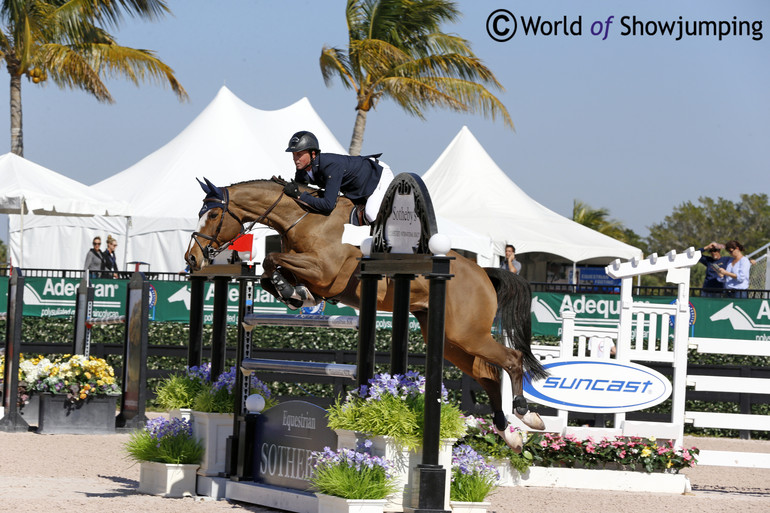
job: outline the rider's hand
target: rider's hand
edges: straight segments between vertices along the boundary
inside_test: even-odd
[[[287,183],[284,187],[284,192],[286,195],[296,199],[300,197],[299,189],[297,183],[293,181]]]

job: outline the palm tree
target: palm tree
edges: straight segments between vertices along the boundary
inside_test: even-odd
[[[580,224],[621,241],[626,241],[627,236],[625,232],[625,228],[621,222],[609,219],[609,211],[605,208],[595,209],[579,200],[574,200],[572,220]]]
[[[485,86],[503,90],[493,74],[471,50],[467,40],[439,31],[442,22],[454,22],[460,15],[455,3],[449,0],[348,0],[346,10],[349,40],[347,49],[324,47],[319,61],[326,85],[330,85],[335,76],[339,76],[344,86],[354,90],[357,98],[356,116],[349,153],[358,156],[362,146],[367,114],[384,95],[391,98],[408,113],[424,119],[423,109],[427,107],[445,107],[457,111],[481,112],[494,118],[499,114],[506,125],[513,128],[513,123],[505,107]]]
[[[103,24],[117,26],[125,14],[146,19],[155,19],[169,11],[165,0],[3,0],[0,9],[0,57],[4,62],[10,76],[11,152],[23,156],[22,110],[21,99],[21,78],[25,75],[35,84],[51,79],[57,86],[81,89],[93,95],[98,100],[112,103],[113,99],[101,77],[120,77],[129,79],[136,84],[147,79],[167,83],[181,100],[187,99],[187,93],[175,77],[172,70],[149,50],[141,50],[118,45],[114,38],[98,25]]]

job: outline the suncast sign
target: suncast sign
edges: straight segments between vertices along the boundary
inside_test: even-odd
[[[553,359],[543,365],[552,374],[547,378],[532,383],[526,380],[523,394],[531,401],[563,410],[594,413],[609,413],[633,411],[648,408],[663,402],[671,395],[672,389],[671,384],[666,377],[654,370],[634,363],[584,358]]]

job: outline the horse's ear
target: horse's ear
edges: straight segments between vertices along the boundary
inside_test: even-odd
[[[218,198],[223,198],[223,195],[222,190],[209,181],[208,179],[204,177],[205,182],[209,186],[210,190],[209,194]]]
[[[207,184],[208,183],[201,182],[196,176],[196,179],[201,187],[205,194],[208,195],[212,192]],[[205,181],[208,182],[209,181],[204,178]]]

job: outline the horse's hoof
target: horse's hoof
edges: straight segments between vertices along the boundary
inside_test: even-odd
[[[496,428],[494,428],[496,433],[501,436],[506,443],[512,450],[518,454],[522,452],[523,444],[523,439],[520,431],[516,430],[515,430],[510,426],[503,430],[499,430]]]
[[[518,414],[520,413],[515,413],[516,417],[520,419],[523,423],[532,429],[537,430],[545,430],[545,424],[539,414],[531,411],[523,415]]]

